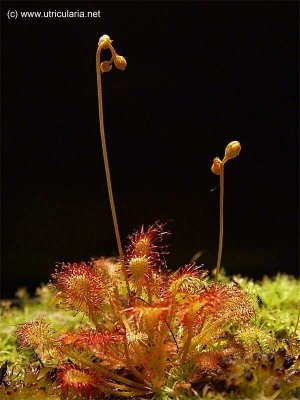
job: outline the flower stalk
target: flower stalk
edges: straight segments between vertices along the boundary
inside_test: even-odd
[[[104,125],[103,106],[102,89],[101,74],[110,71],[113,63],[117,69],[124,70],[126,66],[126,61],[124,57],[118,56],[112,44],[112,41],[108,35],[103,35],[99,40],[98,47],[96,53],[97,90],[98,92],[98,107],[100,128],[100,132],[103,156],[108,190],[111,211],[112,215],[115,234],[120,258],[123,259],[124,254],[123,252],[119,229],[113,193],[108,159]],[[101,62],[101,51],[104,49],[109,49],[111,53],[111,59],[108,61]],[[126,270],[122,261],[122,268],[124,275],[128,294],[130,297],[130,291],[127,274]]]
[[[233,141],[228,144],[226,148],[224,157],[222,161],[218,157],[214,158],[211,170],[213,173],[220,176],[220,197],[219,204],[220,202],[219,221],[219,238],[218,253],[216,271],[215,275],[215,279],[217,282],[221,264],[223,243],[224,219],[224,167],[226,162],[231,159],[236,157],[240,153],[241,147],[240,143],[237,141]]]

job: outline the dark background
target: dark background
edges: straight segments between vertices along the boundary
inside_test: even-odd
[[[103,76],[105,125],[113,186],[123,243],[128,234],[142,224],[148,225],[157,220],[168,222],[167,229],[172,232],[168,265],[174,268],[186,263],[199,250],[205,251],[199,262],[212,270],[217,258],[219,190],[210,191],[218,184],[218,177],[209,172],[213,157],[223,157],[225,145],[233,139],[242,143],[241,155],[227,164],[225,170],[225,220],[223,264],[228,272],[246,274],[258,278],[264,274],[273,275],[279,271],[298,274],[298,217],[297,38],[298,2],[167,2],[163,3],[113,2],[7,2],[2,5],[2,297],[12,296],[17,287],[26,285],[32,290],[42,281],[48,280],[56,262],[88,260],[92,256],[112,256],[117,252],[107,193],[99,133],[95,65],[95,53],[99,37],[106,32],[113,39],[116,51],[128,59],[126,72],[114,70]],[[8,20],[6,14],[8,10],[101,10],[101,19],[26,19]]]

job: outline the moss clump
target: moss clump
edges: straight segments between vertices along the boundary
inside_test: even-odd
[[[54,329],[59,330],[70,329],[89,324],[88,318],[83,315],[75,315],[74,312],[59,309],[57,300],[54,296],[54,292],[48,286],[43,284],[36,291],[36,296],[31,300],[25,288],[20,288],[16,294],[19,299],[17,302],[5,301],[0,301],[0,366],[8,360],[9,366],[14,366],[15,370],[19,372],[23,370],[28,363],[37,364],[37,360],[32,350],[19,350],[16,334],[17,327],[25,321],[41,318],[52,325]]]
[[[258,327],[273,333],[277,339],[289,339],[291,335],[295,335],[300,340],[300,328],[295,332],[299,303],[300,281],[294,277],[283,274],[277,274],[274,278],[266,277],[260,282],[256,282],[240,276],[235,276],[233,280],[249,293],[253,299],[256,309],[256,323]]]

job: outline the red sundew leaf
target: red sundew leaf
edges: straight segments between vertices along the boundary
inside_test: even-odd
[[[166,248],[168,247],[163,244],[163,239],[168,233],[163,231],[164,225],[157,222],[149,227],[146,231],[142,225],[141,230],[133,233],[129,238],[130,245],[126,248],[124,263],[129,277],[129,281],[138,297],[141,297],[143,293],[146,293],[149,302],[155,301],[162,296],[162,288],[166,280],[166,275],[167,271],[164,257],[167,253]]]
[[[21,348],[27,348],[25,347],[33,348],[36,352],[43,360],[47,360],[58,354],[59,352],[57,339],[53,337],[53,332],[50,328],[50,324],[46,323],[43,319],[39,318],[31,322],[27,322],[19,326],[16,333]]]
[[[169,277],[167,290],[173,293],[177,293],[179,292],[183,293],[192,294],[200,293],[207,285],[204,279],[208,275],[208,271],[202,269],[194,263],[180,268],[174,273]]]
[[[93,268],[101,274],[105,275],[107,278],[113,282],[115,282],[123,278],[122,265],[119,259],[109,258],[100,257],[102,258],[94,259],[93,262]]]
[[[254,317],[254,308],[248,296],[234,285],[222,285],[211,284],[199,295],[186,295],[182,301],[181,307],[179,307],[182,323],[187,326],[190,324],[196,325],[200,325],[207,319],[213,321],[220,318],[235,323],[247,323]]]
[[[205,370],[209,370],[218,368],[218,364],[222,357],[222,353],[219,351],[205,351],[207,352],[202,352],[198,354],[193,358],[195,362],[196,365],[201,369]]]
[[[231,322],[245,323],[250,321],[254,316],[254,308],[248,295],[237,287],[236,285],[227,285],[223,284],[219,285],[211,284],[206,291],[201,294],[200,298],[207,300],[203,313],[216,318],[223,316],[227,314]]]
[[[166,302],[161,302],[163,303],[158,303],[150,305],[146,304],[132,307],[123,311],[125,312],[129,312],[129,315],[135,315],[138,325],[145,323],[147,329],[152,329],[161,321],[165,321],[168,314],[170,310],[170,305]]]
[[[99,388],[101,382],[98,375],[94,371],[81,368],[73,364],[70,363],[59,366],[57,373],[57,378],[56,380],[57,386],[67,398],[83,398],[91,400],[94,399],[101,394],[101,390]]]
[[[46,343],[53,342],[52,332],[50,331],[49,324],[44,321],[40,318],[39,318],[31,322],[27,322],[19,326],[16,333],[20,343],[20,346],[24,348],[27,347],[34,347],[38,346],[42,342]]]
[[[78,312],[81,311],[87,314],[89,314],[91,307],[95,311],[100,311],[107,296],[108,288],[109,284],[105,278],[98,271],[93,269],[91,263],[80,262],[82,263],[66,264],[62,264],[61,268],[56,271],[52,276],[54,280],[52,284],[57,291],[57,296],[62,298],[62,303],[66,305],[69,308]]]
[[[238,356],[242,357],[245,355],[245,351],[243,347],[233,342],[234,343],[228,343],[227,346],[222,349],[213,350],[209,350],[203,351],[193,356],[193,360],[199,368],[204,370],[215,369],[219,367],[219,362],[225,358],[232,356]]]
[[[68,332],[60,335],[59,340],[63,346],[71,346],[78,350],[83,351],[89,351],[95,356],[99,358],[108,360],[112,361],[124,357],[123,352],[123,345],[125,334],[121,334],[116,332],[104,331],[100,332],[94,329],[81,329],[83,330],[72,332]]]
[[[163,240],[165,236],[169,235],[169,233],[163,231],[164,225],[156,221],[156,223],[152,225],[145,231],[144,226],[142,226],[140,231],[135,231],[129,238],[130,243],[126,250],[126,262],[127,266],[131,258],[136,257],[143,257],[147,259],[149,263],[150,268],[154,268],[159,271],[164,265],[165,267],[164,255],[169,253],[166,250],[167,246],[162,244]]]
[[[119,343],[121,342],[124,335],[117,334],[109,331],[100,332],[94,329],[90,329],[92,330],[87,330],[83,332],[78,343],[82,346],[94,347],[95,346],[101,347],[104,349],[108,346],[112,344]]]

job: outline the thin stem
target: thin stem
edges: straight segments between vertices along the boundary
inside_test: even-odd
[[[185,360],[190,346],[190,344],[192,339],[193,333],[193,328],[192,323],[190,323],[188,329],[188,335],[183,347],[183,351],[181,359],[181,363],[182,365]]]
[[[135,377],[141,381],[141,382],[145,382],[145,380],[143,376],[132,364],[130,360],[129,354],[127,340],[125,336],[124,338],[124,347],[125,355],[128,366],[128,367]]]
[[[219,232],[219,242],[218,255],[216,271],[215,280],[217,281],[220,268],[222,255],[223,237],[223,213],[224,193],[224,159],[220,165],[221,169],[220,170],[220,217],[219,215],[220,219],[219,225],[220,223]]]
[[[296,323],[294,331],[294,335],[296,335],[299,323],[300,317],[300,297],[298,300],[298,314]]]
[[[102,45],[100,44],[97,50],[96,57],[97,82],[98,94],[98,107],[99,115],[100,131],[102,147],[105,169],[109,198],[112,215],[115,232],[118,248],[119,253],[120,257],[123,257],[123,252],[118,225],[116,211],[114,202],[110,172],[107,152],[104,125],[103,109],[102,88],[101,79],[100,56],[102,48]]]
[[[209,327],[203,327],[202,325],[201,331],[198,335],[193,338],[192,339],[192,348],[193,348],[200,343],[203,342],[204,338],[210,335],[214,332],[217,332],[217,330],[221,325],[225,323],[225,322],[228,318],[228,313],[227,315],[225,314],[224,316],[212,322],[210,322],[206,325]]]
[[[96,65],[97,79],[98,101],[99,120],[100,126],[100,131],[104,163],[107,183],[110,204],[114,227],[118,250],[121,260],[122,264],[122,268],[124,275],[128,294],[130,297],[130,291],[126,269],[123,261],[124,255],[122,247],[118,224],[117,217],[113,195],[111,179],[107,152],[105,134],[104,126],[103,107],[101,76],[100,58],[101,52],[103,45],[103,43],[98,46],[96,54]]]
[[[178,353],[179,351],[179,347],[177,341],[173,332],[169,324],[165,319],[164,321],[166,324],[168,328],[175,343],[177,350]]]
[[[145,396],[147,392],[145,391],[131,390],[133,391],[124,391],[114,390],[107,387],[102,386],[104,385],[98,385],[100,386],[95,386],[99,388],[99,390],[107,394],[111,394],[115,396],[115,395],[125,397],[130,397],[130,398],[138,396]]]
[[[128,391],[134,389],[131,387],[126,385],[120,384],[115,383],[117,382],[112,382],[103,380],[101,384],[102,385],[100,386],[105,385],[114,389],[118,389]]]
[[[148,302],[151,306],[152,302],[152,295],[150,283],[147,281],[146,285],[148,298]]]

